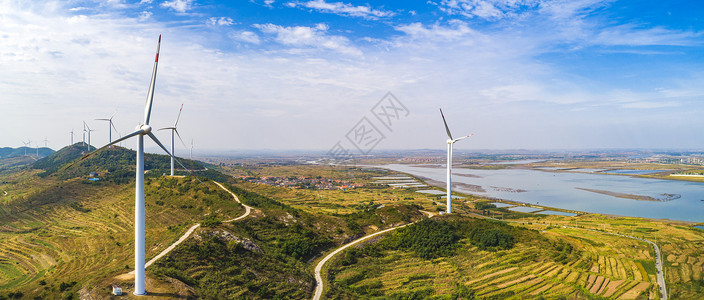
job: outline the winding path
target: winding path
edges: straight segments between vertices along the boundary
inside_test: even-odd
[[[158,260],[172,251],[177,246],[184,241],[189,238],[192,233],[201,225],[198,223],[189,228],[178,240],[165,249],[160,253],[145,264],[145,268],[149,267]],[[243,206],[245,207],[245,213],[238,217],[222,222],[228,223],[240,220],[247,217],[251,214],[252,208],[242,203],[237,196],[226,188],[219,182],[212,181],[217,185],[224,190],[232,195],[235,200]],[[133,270],[127,274],[134,274],[135,270]]]
[[[321,299],[323,291],[324,282],[320,273],[325,263],[337,254],[349,247],[359,243],[375,236],[407,226],[414,223],[410,223],[405,225],[389,228],[360,238],[342,246],[326,256],[316,265],[315,272],[316,288],[313,300],[317,300]],[[425,211],[419,211],[428,215],[429,218],[431,218],[435,215],[431,212]]]

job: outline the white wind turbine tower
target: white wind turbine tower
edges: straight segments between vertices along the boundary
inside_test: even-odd
[[[27,139],[29,140],[26,142],[23,141],[23,143],[25,146],[25,154],[23,155],[27,156],[27,147],[28,149],[31,144],[31,140]]]
[[[91,128],[86,124],[85,120],[84,123],[84,131],[88,133],[88,137],[87,152],[90,152],[90,147],[91,145],[90,140],[91,132],[96,130],[89,129]]]
[[[89,154],[85,155],[82,159],[86,158],[100,150],[135,136],[138,136],[138,147],[136,153],[136,175],[135,198],[135,288],[134,295],[145,295],[145,206],[144,177],[144,135],[150,138],[170,156],[173,157],[152,132],[152,127],[149,125],[153,99],[159,54],[161,36],[160,34],[156,54],[152,75],[145,106],[143,123],[137,127],[137,130],[112,142]],[[177,160],[176,160],[183,168],[191,172]]]
[[[193,142],[193,138],[191,141],[190,153],[189,158],[190,160],[194,159],[192,158]]]
[[[44,140],[45,143],[45,147],[48,147],[48,140],[46,136]]]
[[[112,139],[111,135],[113,128],[115,131],[115,132],[119,134],[119,132],[115,127],[113,122],[112,121],[113,118],[117,112],[116,110],[116,112],[112,114],[110,118],[94,119],[97,120],[108,121],[109,123],[109,143],[112,143]]]
[[[452,168],[452,158],[453,144],[458,141],[469,137],[473,135],[472,134],[455,139],[454,140],[452,136],[441,109],[440,110],[446,130],[448,136],[447,145],[447,189],[446,187],[447,193],[447,206],[446,213],[449,214],[452,212],[451,207],[451,198],[452,200],[451,191],[452,182],[451,184]]]
[[[71,135],[71,141],[70,145],[73,145],[73,139],[74,133],[73,128],[70,133]]]
[[[174,161],[175,149],[174,144],[175,140],[174,133],[178,136],[179,139],[185,147],[187,147],[186,146],[177,130],[177,124],[180,118],[180,115],[182,111],[183,105],[184,104],[182,104],[180,109],[176,120],[173,126],[171,127],[167,127],[159,129],[160,130],[171,130],[171,155],[172,153],[171,162],[171,166],[170,175],[174,177]]]

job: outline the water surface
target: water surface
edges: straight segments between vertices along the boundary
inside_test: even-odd
[[[631,177],[593,173],[561,172],[550,172],[527,169],[513,169],[487,170],[454,168],[453,183],[459,184],[454,190],[470,194],[587,212],[651,218],[663,218],[688,221],[704,222],[704,197],[704,183]],[[441,182],[445,182],[446,176],[444,167],[435,168],[422,166],[391,164],[383,167],[390,169]],[[609,191],[616,195],[636,195],[645,198],[664,199],[666,195],[678,195],[682,197],[669,201],[641,201],[592,191]]]

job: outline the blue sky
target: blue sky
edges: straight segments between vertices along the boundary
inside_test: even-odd
[[[375,147],[390,149],[444,148],[444,130],[438,109],[442,106],[454,135],[474,133],[474,137],[455,145],[460,149],[683,148],[704,149],[704,124],[703,21],[704,4],[694,1],[506,0],[370,1],[291,0],[213,1],[196,0],[148,1],[0,1],[0,102],[4,116],[0,120],[2,146],[22,146],[21,140],[39,141],[46,136],[52,149],[67,145],[71,129],[80,133],[83,119],[94,129],[93,145],[107,143],[107,125],[93,119],[112,116],[121,134],[131,132],[141,118],[157,37],[163,35],[153,118],[155,128],[172,125],[181,103],[185,104],[179,128],[188,145],[193,138],[196,154],[199,149],[327,149],[342,141],[346,148],[355,149],[346,136],[389,91],[406,107],[409,114],[382,131],[384,138]],[[162,140],[169,140],[166,132],[158,132]]]

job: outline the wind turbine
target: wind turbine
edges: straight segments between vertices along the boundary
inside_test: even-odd
[[[87,152],[90,152],[90,140],[91,132],[96,130],[94,130],[90,129],[90,128],[84,120],[84,131],[88,133],[88,139]]]
[[[171,130],[171,152],[172,156],[171,159],[171,170],[170,175],[174,177],[174,157],[175,153],[174,142],[174,133],[176,134],[184,146],[185,148],[186,146],[177,130],[177,124],[180,118],[180,115],[182,111],[183,105],[184,104],[182,104],[177,117],[176,121],[172,127],[168,127],[158,129],[160,130]]]
[[[111,135],[113,128],[115,131],[115,132],[119,134],[119,131],[116,129],[112,120],[117,111],[115,113],[114,112],[110,118],[94,119],[97,120],[108,121],[109,123],[109,143],[113,142],[112,141]]]
[[[447,206],[446,213],[449,214],[452,212],[451,207],[451,190],[452,182],[451,184],[452,168],[452,158],[453,144],[458,141],[469,137],[473,135],[472,134],[455,139],[454,140],[447,124],[443,113],[441,109],[440,110],[446,130],[448,136],[447,145],[447,189],[446,187],[447,193]]]
[[[24,151],[25,149],[25,154],[23,155],[27,156],[27,147],[28,149],[31,144],[31,140],[27,139],[29,140],[26,142],[23,141],[23,143],[25,146]]]
[[[193,138],[191,141],[190,154],[189,158],[190,160],[194,159],[192,158],[193,142]]]
[[[73,145],[73,137],[74,133],[73,128],[70,133],[71,135],[71,141],[70,145]]]
[[[152,132],[152,127],[149,125],[154,93],[161,37],[161,34],[159,37],[152,75],[145,106],[143,122],[138,126],[136,131],[120,138],[84,156],[82,160],[103,149],[127,139],[136,136],[138,137],[138,147],[136,153],[136,175],[135,198],[135,288],[134,295],[145,295],[145,206],[144,177],[144,135],[150,138],[170,156],[174,158]],[[183,168],[190,172],[180,161],[176,160]]]
[[[48,140],[46,136],[45,137],[44,141],[45,143],[45,147],[48,147]]]

